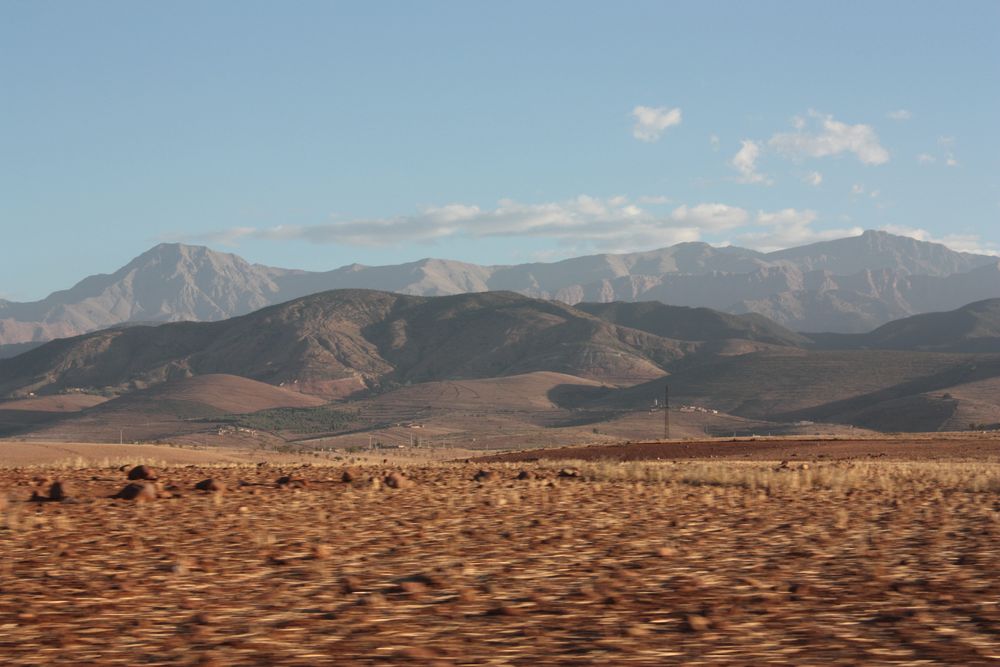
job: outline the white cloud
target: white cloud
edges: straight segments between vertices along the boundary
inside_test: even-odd
[[[954,149],[956,142],[955,137],[951,136],[942,136],[938,138],[938,143],[944,150],[944,161],[946,166],[951,167],[957,167],[959,164],[955,156]]]
[[[666,129],[681,123],[682,119],[682,113],[680,108],[635,106],[631,115],[636,119],[633,128],[633,136],[640,141],[649,142],[655,142],[659,140]]]
[[[740,244],[765,252],[821,241],[860,235],[864,230],[859,227],[840,229],[816,230],[811,227],[817,217],[816,211],[788,208],[770,213],[759,211],[755,220],[757,226],[765,228],[764,230],[747,232],[738,237]]]
[[[480,239],[502,237],[545,238],[557,241],[558,248],[546,250],[558,254],[580,254],[593,250],[616,252],[647,250],[683,242],[729,238],[738,244],[766,251],[858,234],[862,231],[859,227],[817,230],[813,228],[818,216],[814,210],[789,208],[752,214],[743,208],[718,202],[677,205],[666,211],[654,212],[645,208],[635,199],[623,196],[604,198],[582,195],[569,200],[529,204],[503,199],[491,208],[457,203],[425,208],[413,214],[387,218],[340,220],[309,226],[280,226],[268,228],[241,227],[194,237],[177,237],[170,239],[232,244],[243,239],[293,241],[351,246],[384,247],[434,242],[449,239]]]
[[[902,225],[887,225],[880,228],[884,231],[894,234],[908,237],[923,241],[942,244],[956,251],[995,256],[1000,256],[1000,251],[995,244],[982,241],[980,236],[973,234],[949,234],[938,237],[927,230],[920,228],[915,228]]]
[[[641,204],[654,205],[661,205],[670,203],[671,199],[665,196],[659,195],[645,195],[639,197],[637,201]]]
[[[776,150],[792,158],[801,158],[805,157],[818,158],[838,155],[844,153],[852,153],[865,165],[877,165],[887,163],[890,158],[888,151],[881,145],[873,128],[869,125],[861,124],[851,125],[835,120],[833,116],[810,111],[809,116],[816,121],[818,126],[814,132],[806,131],[804,119],[801,126],[796,122],[796,132],[778,133],[771,137],[768,144]]]
[[[917,155],[917,160],[918,164],[923,165],[932,164],[937,160],[934,156],[927,153],[922,153]]]
[[[817,171],[812,171],[807,174],[803,177],[803,181],[813,186],[818,186],[822,183],[823,179],[823,174]]]
[[[344,220],[309,226],[297,225],[262,228],[239,227],[195,237],[199,241],[231,245],[242,239],[275,240],[297,240],[320,244],[342,244],[352,246],[384,247],[408,243],[427,243],[449,238],[544,237],[575,245],[582,244],[607,250],[622,251],[645,249],[700,239],[702,234],[732,229],[746,223],[749,216],[744,209],[717,203],[676,206],[668,213],[654,213],[642,207],[639,202],[620,196],[605,199],[582,195],[568,201],[531,204],[502,199],[493,209],[458,203],[424,208],[414,214],[387,218]],[[666,198],[655,198],[655,204],[667,203]]]
[[[742,140],[740,150],[730,159],[730,165],[741,173],[739,181],[745,183],[759,183],[769,185],[773,182],[765,175],[758,172],[756,164],[761,152],[760,145],[752,140]]]
[[[721,141],[717,135],[713,134],[709,136],[709,142],[711,147],[713,151],[717,151],[720,149]]]
[[[864,186],[860,184],[854,184],[851,188],[851,195],[859,195],[864,194],[865,190]]]
[[[900,121],[904,121],[909,120],[913,117],[910,111],[905,109],[899,109],[897,110],[891,111],[886,114],[886,117],[891,120]]]
[[[719,231],[731,229],[744,225],[748,218],[748,214],[744,209],[716,203],[707,203],[690,207],[682,205],[674,209],[670,216],[673,221],[706,231]]]

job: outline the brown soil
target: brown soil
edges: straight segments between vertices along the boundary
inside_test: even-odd
[[[586,460],[637,461],[693,459],[745,459],[752,460],[885,458],[900,460],[931,460],[1000,459],[1000,434],[985,435],[908,436],[861,439],[831,439],[771,438],[620,443],[611,445],[595,445],[511,452],[477,459],[484,461]]]
[[[346,484],[338,467],[158,467],[164,497],[142,503],[112,498],[127,482],[118,467],[68,471],[0,470],[0,486],[11,501],[0,515],[0,661],[8,665],[67,664],[135,665],[379,665],[389,663],[459,665],[571,665],[950,664],[985,665],[1000,660],[1000,550],[1000,486],[967,487],[962,473],[936,478],[948,465],[928,462],[926,476],[902,481],[890,475],[899,464],[878,460],[859,466],[869,472],[834,488],[799,483],[819,466],[852,473],[857,463],[823,462],[803,470],[772,472],[765,488],[668,477],[656,483],[571,471],[537,462],[518,480],[522,465],[408,465],[405,488],[387,489],[383,481],[399,468],[360,467]],[[58,475],[70,483],[76,503],[28,501]],[[210,477],[226,485],[226,493],[196,491],[195,484]],[[720,469],[754,465],[771,472],[773,464],[712,463]],[[304,481],[300,486],[274,484],[283,475]],[[643,464],[667,471],[691,464]],[[996,475],[996,463],[982,463],[977,469]],[[481,468],[497,473],[472,480]]]
[[[106,397],[89,394],[77,393],[36,397],[0,402],[0,411],[62,412],[75,412],[101,404],[107,401]]]

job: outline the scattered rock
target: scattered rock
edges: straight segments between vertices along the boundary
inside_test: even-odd
[[[625,630],[625,634],[630,637],[636,638],[645,637],[650,634],[649,628],[639,622],[628,626]]]
[[[70,499],[72,494],[72,487],[68,482],[57,480],[50,485],[48,492],[48,499],[52,501],[62,502]]]
[[[538,478],[537,474],[527,470],[522,469],[515,478],[518,480],[529,480]]]
[[[685,629],[692,632],[702,632],[710,628],[710,621],[703,616],[696,614],[690,614],[686,616],[684,624]]]
[[[526,612],[521,608],[506,604],[501,604],[491,608],[485,612],[485,615],[490,616],[505,616],[509,617],[522,616]]]
[[[363,586],[363,583],[359,577],[348,575],[341,579],[341,591],[346,594],[355,594],[362,590]]]
[[[195,489],[212,493],[222,493],[226,491],[226,484],[221,480],[209,478],[201,481],[195,484]]]
[[[134,482],[128,484],[113,497],[117,498],[139,502],[143,502],[155,500],[159,495],[155,484],[148,482]]]
[[[304,479],[294,477],[290,475],[284,475],[276,480],[276,485],[283,488],[304,488],[308,487],[308,481]]]
[[[565,478],[576,478],[580,477],[580,473],[579,469],[570,467],[568,468],[564,468],[560,470],[558,476]]]
[[[412,485],[412,481],[407,478],[400,472],[391,472],[384,478],[383,482],[387,487],[395,489],[401,489]]]
[[[414,597],[420,596],[424,594],[429,590],[429,586],[424,582],[417,580],[406,580],[399,583],[398,588],[398,592]]]
[[[140,465],[131,469],[128,473],[127,478],[134,481],[139,480],[153,480],[157,479],[156,473],[151,467],[144,465]]]
[[[489,470],[481,469],[474,475],[473,480],[477,482],[486,482],[495,480],[499,477],[496,472]]]
[[[351,468],[346,468],[343,472],[341,476],[341,481],[344,483],[350,483],[356,481],[360,479],[360,473],[357,469]]]

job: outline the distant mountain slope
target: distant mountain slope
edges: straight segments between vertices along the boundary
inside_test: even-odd
[[[897,318],[935,310],[947,310],[978,299],[1000,297],[1000,268],[997,258],[951,251],[944,246],[871,230],[863,235],[765,254],[737,247],[716,248],[704,243],[686,243],[647,252],[584,256],[556,262],[487,267],[452,260],[426,259],[399,265],[372,267],[355,264],[324,272],[288,270],[248,263],[240,257],[195,246],[161,243],[111,274],[90,276],[71,288],[30,303],[0,302],[0,346],[72,336],[128,322],[218,321],[306,295],[334,289],[374,289],[421,296],[438,296],[469,292],[506,291],[569,303],[656,300],[673,305],[706,307],[733,313],[757,312],[797,331],[863,332]]]
[[[877,430],[900,431],[922,431],[956,427],[954,416],[975,407],[978,422],[1000,422],[1000,397],[991,391],[1000,375],[1000,354],[983,355],[893,350],[788,351],[716,358],[644,384],[617,390],[590,403],[590,408],[648,406],[663,395],[664,383],[669,382],[671,395],[676,405],[693,404],[748,418],[780,422],[812,421],[852,424]]]
[[[34,341],[36,342],[17,343],[2,345],[0,345],[0,359],[16,356],[41,345],[45,341]]]
[[[103,403],[99,410],[91,410],[91,414],[101,414],[112,410],[123,413],[134,412],[152,412],[157,405],[180,404],[198,405],[202,410],[218,414],[241,414],[282,407],[306,408],[324,405],[325,401],[320,398],[238,376],[225,374],[208,374],[183,378],[157,385],[143,391],[134,392]],[[136,409],[141,404],[145,410]]]
[[[886,232],[870,230],[859,236],[821,242],[774,252],[767,255],[768,260],[775,262],[789,262],[804,271],[822,270],[844,275],[887,269],[901,273],[940,276],[966,272],[995,260],[981,255],[953,251],[943,245],[891,234]]]
[[[536,371],[552,371],[621,384],[630,384],[662,375],[666,367],[698,351],[702,343],[671,340],[637,330],[616,326],[560,303],[537,300],[504,291],[431,298],[362,290],[339,290],[312,295],[221,322],[168,324],[155,327],[118,328],[51,342],[19,356],[0,361],[0,395],[30,392],[53,392],[74,387],[98,387],[124,390],[139,388],[193,375],[228,373],[326,396],[341,396],[363,389],[442,379],[494,377]]]
[[[720,341],[730,339],[740,339],[782,346],[799,346],[811,342],[806,337],[791,331],[762,316],[754,314],[732,315],[705,308],[669,306],[659,302],[613,302],[609,303],[578,303],[574,307],[615,324],[645,331],[662,337],[686,340]]]
[[[869,348],[958,352],[1000,352],[1000,299],[990,299],[969,304],[953,311],[922,314],[891,322],[867,334],[849,335],[819,335],[812,338],[821,346],[844,349]]]
[[[323,399],[241,377],[221,374],[210,374],[178,379],[141,390],[137,390],[79,411],[55,415],[43,420],[35,413],[32,420],[15,420],[16,413],[4,410],[6,404],[0,402],[0,433],[16,434],[31,431],[36,437],[90,441],[116,442],[119,437],[129,440],[153,440],[197,432],[214,431],[219,424],[207,421],[225,415],[242,414],[277,408],[312,408],[326,404]],[[49,401],[63,396],[45,396]],[[69,396],[86,396],[80,393]]]

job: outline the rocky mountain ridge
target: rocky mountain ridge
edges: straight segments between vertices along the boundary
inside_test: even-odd
[[[734,314],[758,313],[796,331],[858,333],[913,314],[956,308],[973,301],[1000,296],[1000,259],[952,251],[944,246],[871,230],[863,235],[768,253],[733,247],[717,248],[704,243],[685,243],[649,252],[584,256],[556,262],[487,267],[453,260],[428,259],[397,265],[371,267],[355,264],[322,273],[253,265],[237,255],[181,244],[159,244],[113,273],[90,276],[71,288],[30,303],[0,302],[0,346],[51,340],[130,322],[217,321],[310,294],[333,289],[362,288],[425,296],[491,291],[513,291],[524,295],[568,303],[657,300],[669,305],[706,307]]]

